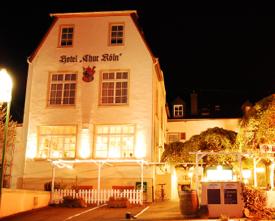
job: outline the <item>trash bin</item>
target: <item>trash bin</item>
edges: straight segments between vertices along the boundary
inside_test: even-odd
[[[179,191],[180,205],[180,211],[184,218],[192,218],[196,217],[198,213],[199,205],[197,191],[193,190],[186,190],[184,191]]]

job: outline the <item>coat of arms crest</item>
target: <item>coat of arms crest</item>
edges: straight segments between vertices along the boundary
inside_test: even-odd
[[[83,67],[83,78],[82,76],[83,81],[88,82],[92,81],[94,79],[95,69],[97,67],[93,66],[92,69],[89,65],[87,68]]]

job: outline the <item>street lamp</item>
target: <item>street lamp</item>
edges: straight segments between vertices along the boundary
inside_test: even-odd
[[[12,94],[12,80],[7,71],[5,70],[7,69],[1,69],[0,72],[0,104],[4,103],[5,101],[7,104],[6,115],[4,131],[4,137],[2,153],[2,157],[0,175],[0,204],[1,206],[2,193],[4,166],[5,152],[7,141],[8,124],[9,122],[10,109]]]

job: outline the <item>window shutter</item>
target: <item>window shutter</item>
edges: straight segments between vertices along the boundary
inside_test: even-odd
[[[185,140],[186,138],[186,133],[184,132],[182,133],[180,133],[180,138],[181,140]]]

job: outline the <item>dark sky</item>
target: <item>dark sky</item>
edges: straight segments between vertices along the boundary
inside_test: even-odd
[[[60,12],[100,11],[119,10],[137,10],[140,24],[144,32],[145,37],[155,56],[159,58],[164,75],[168,102],[179,96],[188,102],[190,93],[194,90],[198,92],[200,105],[219,104],[235,117],[240,109],[241,104],[247,100],[254,102],[275,92],[275,14],[268,5],[262,9],[258,6],[222,5],[199,4],[189,5],[179,0],[161,1],[139,0],[52,0],[44,1],[40,1],[19,3],[11,1],[5,6],[1,6],[0,21],[0,67],[5,67],[11,72],[15,83],[13,95],[12,110],[13,118],[22,122],[27,72],[27,58],[37,46],[52,22],[49,13]]]

